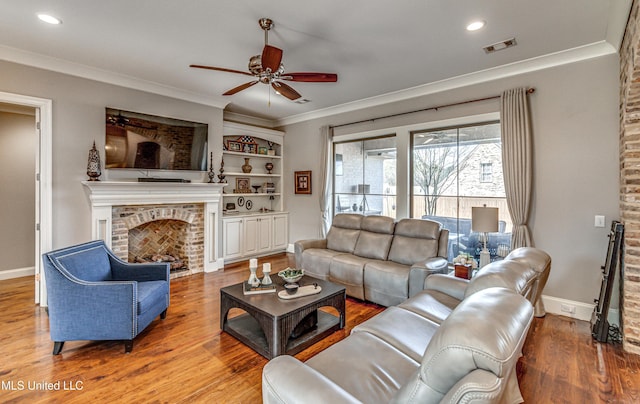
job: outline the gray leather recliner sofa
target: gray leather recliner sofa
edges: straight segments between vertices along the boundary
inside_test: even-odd
[[[280,356],[273,359],[264,367],[262,377],[262,391],[264,403],[451,403],[510,403],[522,401],[517,382],[515,367],[533,317],[533,308],[525,298],[513,291],[505,288],[488,288],[473,294],[462,301],[440,325],[413,311],[400,307],[391,307],[353,329],[350,336],[326,349],[304,363],[291,356]]]
[[[392,307],[355,327],[349,337],[328,348],[304,363],[290,356],[276,357],[263,368],[263,402],[268,403],[348,403],[355,402],[378,403],[398,402],[407,403],[453,403],[466,402],[489,403],[515,403],[523,401],[519,388],[515,368],[533,316],[533,302],[538,294],[540,275],[537,266],[547,253],[537,248],[514,249],[513,258],[494,262],[482,268],[474,278],[468,280],[437,274],[427,277],[424,282],[425,289],[397,306]]]
[[[345,285],[346,293],[350,296],[388,306],[398,304],[422,290],[425,278],[433,273],[445,273],[448,269],[447,257],[448,231],[436,222],[419,219],[403,219],[397,222],[392,218],[384,216],[364,216],[357,214],[339,214],[334,217],[331,229],[325,239],[303,240],[295,242],[296,267],[304,269],[307,275]]]

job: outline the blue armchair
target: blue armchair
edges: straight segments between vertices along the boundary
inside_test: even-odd
[[[130,264],[119,259],[108,249],[102,240],[98,240],[42,254],[48,299],[48,308],[51,338],[54,342],[53,355],[59,354],[65,341],[74,340],[124,340],[126,353],[131,352],[134,338],[158,316],[165,319],[169,302],[169,293],[170,287],[168,263]]]

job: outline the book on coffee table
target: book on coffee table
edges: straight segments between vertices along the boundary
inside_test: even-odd
[[[243,294],[246,295],[258,294],[269,293],[274,293],[276,290],[276,284],[263,285],[261,284],[257,286],[253,286],[248,283],[248,281],[244,281]]]

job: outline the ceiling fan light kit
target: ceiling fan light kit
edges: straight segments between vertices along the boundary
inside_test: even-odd
[[[302,72],[290,73],[285,73],[285,69],[282,62],[283,50],[268,44],[268,32],[274,25],[272,20],[268,18],[262,18],[258,21],[265,34],[265,44],[261,55],[252,56],[249,60],[248,68],[248,72],[212,66],[191,64],[190,67],[199,68],[232,73],[253,76],[254,80],[233,88],[222,94],[226,96],[233,95],[258,83],[270,85],[276,93],[282,95],[292,101],[301,99],[301,94],[287,84],[282,82],[284,80],[298,82],[337,82],[337,74],[331,73]],[[310,101],[305,99],[306,102]]]

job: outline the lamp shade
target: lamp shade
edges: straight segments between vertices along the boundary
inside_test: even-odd
[[[498,228],[499,224],[498,219],[498,208],[490,207],[472,207],[472,231],[477,232],[498,232]]]

